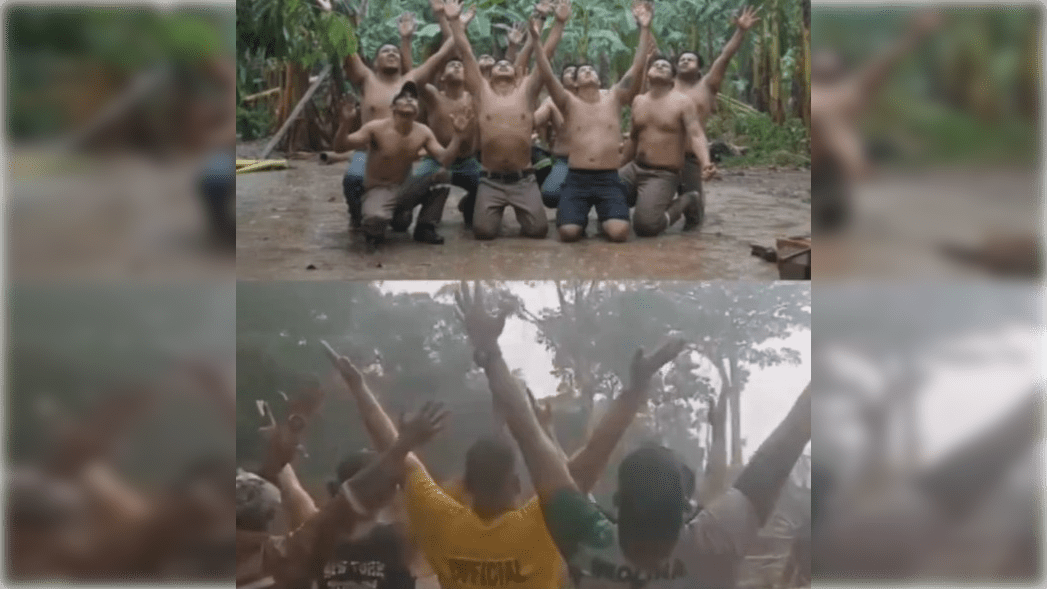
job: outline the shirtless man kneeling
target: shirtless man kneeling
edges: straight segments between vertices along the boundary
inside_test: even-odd
[[[421,65],[409,71],[403,71],[404,59],[400,47],[390,43],[382,45],[375,56],[373,69],[367,66],[357,52],[345,58],[344,67],[347,78],[359,89],[362,97],[359,110],[362,124],[392,116],[389,109],[390,99],[408,80],[420,85],[428,82],[440,64],[452,54],[453,44],[447,39],[438,51]],[[360,150],[352,155],[351,162],[343,179],[343,191],[350,214],[350,230],[360,225],[360,202],[365,189],[364,182],[365,170],[370,169],[367,151]],[[351,148],[336,139],[333,147],[336,152],[345,152]]]
[[[704,129],[711,115],[716,109],[716,97],[725,77],[728,64],[743,42],[745,34],[759,19],[756,15],[759,9],[746,8],[733,20],[737,28],[734,34],[706,74],[702,76],[700,59],[697,53],[690,51],[684,51],[679,55],[677,64],[678,70],[675,83],[675,89],[685,94],[694,102],[697,109],[700,123]],[[684,230],[693,229],[700,224],[704,215],[704,195],[701,182],[702,178],[702,167],[696,155],[688,149],[682,174],[681,194],[686,196],[690,200],[684,210],[685,223]]]
[[[636,203],[633,224],[634,231],[640,237],[657,236],[678,220],[689,200],[685,195],[675,199],[685,161],[685,153],[689,149],[697,155],[702,167],[702,178],[707,181],[716,171],[711,162],[706,138],[699,120],[696,105],[686,95],[673,89],[674,66],[667,58],[657,57],[652,61],[647,73],[650,91],[636,97],[632,105],[632,123],[631,138],[636,151],[635,158],[620,169],[619,173]]]
[[[490,81],[484,80],[460,19],[462,0],[447,0],[444,11],[465,67],[466,88],[475,96],[479,125],[483,171],[476,197],[473,229],[476,239],[489,240],[498,236],[505,207],[510,206],[514,209],[524,237],[543,238],[548,234],[548,222],[538,186],[530,165],[531,154],[530,150],[535,106],[541,86],[541,75],[536,71],[525,77],[518,76],[516,66],[507,60],[499,60],[492,69]]]
[[[539,70],[543,75],[551,98],[564,115],[571,134],[569,150],[569,169],[563,187],[557,213],[557,225],[561,239],[566,242],[576,241],[584,237],[590,208],[595,206],[604,233],[611,241],[620,242],[627,240],[629,233],[629,208],[624,187],[618,173],[618,165],[621,159],[620,138],[620,118],[623,107],[631,102],[641,89],[643,64],[651,40],[650,25],[653,14],[652,6],[646,2],[634,2],[633,13],[641,30],[633,65],[611,91],[605,93],[600,90],[600,80],[594,67],[587,64],[578,68],[576,78],[578,87],[577,95],[569,93],[554,74],[547,58],[541,51],[538,55]],[[537,25],[532,23],[532,35],[537,35]]]
[[[543,202],[547,208],[558,208],[561,190],[569,168],[570,132],[562,113],[556,106],[550,97],[543,102],[535,114],[535,125],[540,137],[544,136],[551,151],[551,164],[543,180],[540,173],[538,178],[542,180],[541,191]],[[560,80],[566,91],[572,94],[577,94],[577,83],[576,79],[577,65],[564,66]]]
[[[429,125],[440,143],[449,144],[455,134],[452,117],[456,114],[465,114],[473,111],[473,97],[464,87],[464,64],[459,58],[453,58],[447,62],[441,79],[443,90],[439,90],[433,84],[426,84],[423,88],[423,94],[429,115]],[[478,131],[474,122],[466,132],[455,160],[449,167],[451,184],[462,188],[467,192],[462,201],[466,205],[461,207],[466,227],[471,227],[474,201],[479,184],[481,172],[480,164],[476,156],[478,149]],[[432,176],[440,171],[441,164],[430,157],[424,159],[413,176]]]
[[[415,83],[408,81],[392,100],[392,118],[373,120],[344,140],[350,149],[370,148],[365,177],[365,191],[362,207],[363,225],[369,252],[373,252],[383,240],[386,225],[391,221],[395,210],[423,205],[414,234],[415,241],[433,244],[443,244],[443,240],[434,229],[441,219],[447,195],[445,191],[430,191],[433,176],[414,177],[407,181],[414,161],[423,148],[444,167],[454,160],[460,149],[470,124],[471,114],[452,114],[455,134],[449,145],[445,149],[428,127],[416,122],[418,111],[418,92]]]

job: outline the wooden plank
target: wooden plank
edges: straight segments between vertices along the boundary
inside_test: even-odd
[[[300,114],[304,108],[306,103],[310,100],[329,73],[332,68],[329,63],[313,83],[285,121],[281,127],[269,142],[263,151],[260,155],[259,159],[266,159],[278,143],[283,137]]]

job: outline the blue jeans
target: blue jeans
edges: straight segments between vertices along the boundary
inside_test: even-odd
[[[541,187],[542,200],[544,205],[549,208],[558,208],[563,186],[568,174],[569,166],[567,158],[557,156],[553,156],[554,160],[551,170]]]
[[[471,225],[476,196],[482,171],[481,163],[474,157],[456,159],[448,168],[451,175],[450,181],[452,185],[457,186],[465,190],[466,194],[462,199],[459,207],[465,217],[466,223]],[[415,177],[436,175],[441,169],[440,163],[430,157],[425,157],[414,172]]]
[[[363,151],[355,151],[349,166],[343,179],[343,193],[349,210],[349,214],[354,226],[358,226],[362,217],[361,207],[364,191],[364,183],[367,160],[367,153]]]
[[[199,188],[213,233],[218,239],[235,244],[236,233],[234,208],[236,179],[235,174],[235,156],[233,152],[224,150],[211,154],[199,177]]]

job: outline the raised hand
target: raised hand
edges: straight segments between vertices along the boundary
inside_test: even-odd
[[[363,384],[363,376],[359,369],[351,362],[349,358],[338,354],[326,341],[320,341],[329,359],[350,387],[358,387]]]
[[[462,0],[445,0],[444,5],[444,13],[448,20],[452,20],[460,18],[462,14],[463,5],[462,4]]]
[[[416,32],[416,22],[414,14],[408,11],[401,14],[398,20],[398,27],[401,37],[410,37]]]
[[[434,13],[437,17],[444,12],[444,4],[443,0],[430,0],[430,6]]]
[[[519,45],[523,43],[525,34],[525,24],[521,22],[514,23],[513,27],[507,34],[507,38],[510,44],[515,45]]]
[[[474,292],[470,293],[468,285],[463,282],[459,291],[455,295],[460,315],[474,348],[478,351],[488,351],[497,350],[497,341],[504,328],[505,322],[510,310],[504,307],[500,308],[497,315],[490,315],[486,309],[483,289],[478,281],[475,285]]]
[[[268,423],[259,428],[259,432],[267,442],[267,447],[266,463],[269,477],[275,476],[283,466],[292,462],[302,446],[302,440],[307,421],[305,416],[292,412],[285,421],[280,423],[277,422],[268,403],[261,402],[261,406]]]
[[[653,17],[653,7],[650,2],[643,0],[634,0],[632,7],[632,12],[638,25],[643,28],[650,27]]]
[[[666,364],[680,354],[686,344],[682,339],[674,338],[649,356],[645,355],[643,349],[637,349],[631,364],[631,381],[634,389],[645,387],[652,377]]]
[[[466,26],[471,22],[475,16],[477,12],[477,8],[475,4],[465,10],[461,16],[461,20],[464,26]]]
[[[454,113],[451,115],[452,123],[454,129],[457,134],[461,135],[468,131],[473,120],[474,116],[474,111],[470,108],[464,112]]]
[[[410,416],[401,415],[398,431],[399,433],[397,442],[402,448],[410,450],[425,444],[435,436],[443,427],[446,419],[449,414],[442,403],[430,401],[426,403],[419,412]]]
[[[554,9],[553,0],[540,0],[534,7],[534,12],[540,15],[544,18],[547,18],[551,13],[552,15]]]
[[[352,120],[352,118],[356,116],[357,112],[357,107],[356,103],[350,100],[343,100],[339,110],[340,122],[343,123],[347,123]]]
[[[527,24],[527,31],[531,38],[535,40],[536,42],[540,42],[540,39],[542,23],[539,19],[530,19]]]
[[[740,29],[747,32],[752,26],[760,20],[756,15],[759,9],[754,9],[750,7],[743,8],[743,12],[734,19],[734,24]]]
[[[557,21],[565,22],[571,17],[571,0],[558,0],[555,10]]]

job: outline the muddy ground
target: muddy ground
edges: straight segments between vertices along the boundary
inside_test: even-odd
[[[553,279],[576,278],[611,279],[641,278],[658,279],[778,279],[777,267],[750,255],[750,243],[773,245],[777,236],[810,234],[810,170],[748,169],[723,171],[723,178],[707,185],[707,220],[698,231],[683,233],[679,223],[663,236],[613,244],[593,235],[596,215],[591,216],[588,240],[568,245],[555,238],[555,211],[549,211],[551,236],[541,241],[517,237],[519,229],[512,212],[506,213],[502,237],[492,242],[477,242],[466,229],[456,205],[463,193],[457,188],[451,192],[440,231],[447,241],[442,247],[414,243],[408,234],[390,234],[385,246],[372,256],[365,253],[363,235],[349,232],[341,180],[347,164],[323,165],[314,160],[290,160],[291,169],[238,175],[237,182],[237,276],[241,279],[278,280],[391,279]],[[251,157],[254,146],[240,145],[238,157]]]

